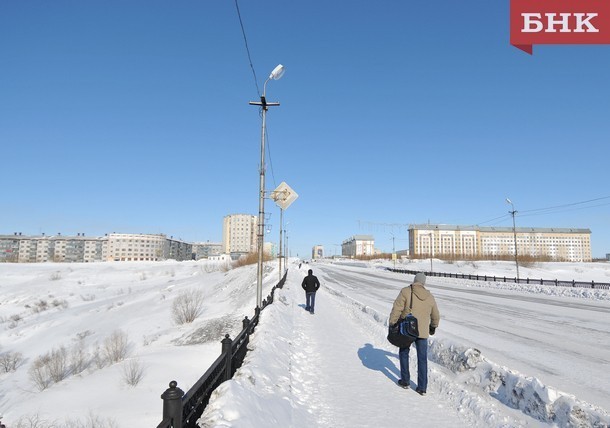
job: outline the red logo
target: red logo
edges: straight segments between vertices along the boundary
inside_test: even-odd
[[[510,44],[530,54],[533,52],[533,45],[538,44],[610,44],[610,0],[510,0]]]

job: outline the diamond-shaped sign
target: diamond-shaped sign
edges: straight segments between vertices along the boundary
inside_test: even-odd
[[[276,204],[280,208],[285,210],[298,198],[298,194],[283,181],[275,190],[271,192],[271,198]]]

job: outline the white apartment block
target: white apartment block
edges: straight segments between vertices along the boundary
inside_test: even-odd
[[[342,250],[342,256],[350,257],[367,256],[371,256],[375,254],[374,243],[374,237],[370,235],[355,235],[343,241],[341,246]]]
[[[110,261],[153,261],[170,259],[181,260],[192,260],[192,245],[161,234],[154,235],[144,234],[110,234],[103,237],[87,237],[80,233],[75,236],[64,236],[60,234],[52,236],[24,236],[17,233],[13,235],[0,235],[0,262],[16,262],[25,263],[48,262],[87,262]]]
[[[108,248],[106,260],[111,261],[154,261],[163,260],[168,252],[166,248],[166,236],[161,234],[154,235],[150,234],[121,234],[113,233],[108,235]]]
[[[554,228],[537,228],[519,227],[514,229],[510,227],[488,227],[421,224],[419,225],[409,225],[409,249],[411,256],[463,258],[479,258],[486,259],[503,258],[515,255],[515,234],[518,256],[575,262],[591,261],[590,229]]]
[[[240,255],[257,252],[257,231],[258,220],[257,216],[245,214],[234,214],[223,217],[222,247],[222,251],[227,254]]]
[[[205,242],[201,242],[193,243],[193,254],[195,260],[205,259],[209,259],[212,257],[218,256],[222,254],[222,242],[213,242],[207,241]]]
[[[313,247],[312,252],[312,259],[320,259],[324,258],[324,247],[321,245],[317,245]]]

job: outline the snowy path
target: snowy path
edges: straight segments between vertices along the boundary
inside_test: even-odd
[[[316,415],[316,427],[389,427],[398,425],[400,421],[425,420],[429,426],[467,426],[452,409],[448,408],[433,394],[421,398],[413,389],[405,390],[395,385],[399,375],[397,351],[380,348],[377,339],[351,312],[340,299],[323,289],[317,293],[316,314],[312,315],[304,310],[304,293],[298,284],[299,278],[294,278],[286,287],[292,299],[292,310],[296,326],[294,346],[294,366],[299,367],[303,379],[294,386],[303,390],[302,398],[313,405]]]
[[[203,427],[291,427],[352,428],[410,426],[431,427],[538,427],[544,424],[502,404],[488,395],[466,389],[454,380],[456,375],[434,363],[429,364],[428,396],[421,397],[412,389],[405,390],[395,385],[399,375],[397,349],[386,342],[385,315],[380,315],[375,311],[333,288],[336,284],[322,282],[323,286],[317,294],[315,316],[304,310],[304,293],[300,286],[303,272],[295,269],[289,276],[283,289],[278,291],[277,301],[262,312],[261,321],[250,343],[251,351],[233,379],[222,384],[215,392],[199,423]],[[411,372],[417,371],[412,357]]]
[[[462,344],[467,344],[482,351],[486,357],[497,363],[530,376],[535,374],[545,384],[574,395],[590,403],[607,407],[610,395],[610,343],[607,339],[610,334],[610,305],[605,301],[559,298],[542,294],[525,294],[492,288],[467,287],[453,279],[433,277],[428,279],[428,287],[435,296],[441,311],[441,326],[436,337],[448,338]],[[328,285],[385,315],[389,311],[387,302],[392,302],[400,288],[408,284],[409,275],[397,274],[380,270],[372,272],[368,269],[351,269],[339,265],[321,264],[316,269]],[[542,349],[545,357],[539,357]]]

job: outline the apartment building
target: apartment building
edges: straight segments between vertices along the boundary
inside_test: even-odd
[[[409,225],[409,251],[412,256],[463,258],[479,258],[486,259],[503,258],[515,255],[515,240],[518,255],[536,258],[546,258],[557,261],[565,261],[576,262],[591,261],[590,230],[575,228],[537,228],[519,227],[514,229],[510,227],[489,227],[423,224]]]
[[[324,258],[324,247],[321,245],[317,245],[313,247],[312,252],[312,259],[320,259]]]
[[[218,242],[213,242],[208,241],[204,242],[192,243],[193,255],[194,260],[209,259],[214,256],[219,256],[222,252],[222,243]]]
[[[258,220],[257,216],[245,214],[234,214],[223,217],[222,247],[222,251],[235,257],[257,252],[257,232]]]
[[[178,260],[179,261],[192,259],[192,244],[176,239],[172,237],[168,238],[163,234],[121,234],[113,233],[108,235],[108,248],[106,260],[123,261],[156,261],[170,259]]]
[[[169,259],[182,260],[192,260],[192,244],[187,243],[161,234],[156,235],[142,234],[120,234],[114,233],[101,237],[86,237],[84,233],[79,233],[75,236],[63,236],[59,234],[51,236],[42,235],[38,236],[25,236],[19,233],[12,235],[0,235],[0,262],[17,262],[24,263],[47,262],[85,262],[108,261],[152,261]]]
[[[355,235],[343,241],[341,246],[342,252],[342,256],[350,257],[367,256],[371,256],[375,254],[374,241],[374,237],[370,235]]]
[[[60,234],[49,236],[44,235],[36,236],[25,236],[18,232],[13,235],[0,235],[0,262],[20,262],[25,263],[48,262],[80,262],[103,261],[104,238],[88,237],[80,233],[75,236],[64,236]]]

